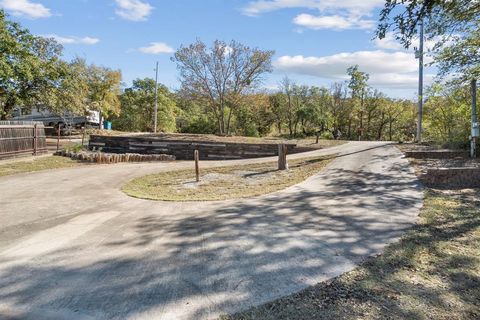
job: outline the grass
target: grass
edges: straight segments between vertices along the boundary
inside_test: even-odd
[[[200,183],[195,182],[195,174],[193,170],[187,170],[164,172],[134,179],[123,186],[122,190],[127,194],[133,197],[152,200],[177,201],[204,201],[251,197],[270,193],[284,189],[295,184],[299,183],[323,169],[329,161],[324,157],[289,160],[289,171],[277,171],[277,162],[271,162],[236,166],[201,169]]]
[[[66,168],[81,165],[81,163],[77,161],[73,160],[69,158],[57,156],[49,156],[47,157],[35,158],[32,160],[21,160],[10,162],[4,164],[0,164],[0,177],[3,176],[12,175],[22,173],[34,172],[52,169]]]
[[[223,320],[269,319],[273,320],[290,319],[402,319],[480,319],[480,190],[444,191],[427,189],[425,203],[420,216],[420,223],[404,236],[400,242],[390,245],[381,256],[369,258],[359,267],[334,279],[321,283],[300,292],[237,314],[222,317]]]

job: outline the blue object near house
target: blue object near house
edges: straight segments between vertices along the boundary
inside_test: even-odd
[[[112,122],[110,121],[104,121],[104,129],[109,130],[113,129],[112,128]]]

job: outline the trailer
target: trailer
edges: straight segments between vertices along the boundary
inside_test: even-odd
[[[100,127],[100,112],[88,110],[86,115],[80,115],[67,111],[62,114],[53,113],[47,108],[34,107],[30,109],[26,109],[18,107],[13,110],[13,117],[9,120],[20,121],[30,121],[41,122],[46,126],[60,128],[64,129],[69,128],[94,127]]]

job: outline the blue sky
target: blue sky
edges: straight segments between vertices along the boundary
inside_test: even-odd
[[[417,70],[418,64],[412,52],[403,50],[390,35],[383,41],[372,41],[378,13],[383,4],[384,0],[265,0],[261,1],[235,0],[0,0],[0,5],[10,14],[10,18],[19,21],[34,34],[54,37],[65,46],[65,58],[81,57],[92,63],[122,70],[123,80],[127,86],[136,78],[153,77],[155,61],[159,61],[160,66],[159,81],[173,89],[179,88],[178,75],[175,64],[169,60],[173,51],[183,44],[187,45],[198,39],[210,43],[217,39],[229,41],[233,39],[247,45],[275,51],[274,72],[265,78],[264,87],[273,89],[285,75],[302,84],[327,86],[336,81],[344,81],[347,67],[358,63],[360,69],[369,73],[371,85],[393,97],[414,98],[416,92]],[[431,70],[427,70],[427,83],[432,77]]]

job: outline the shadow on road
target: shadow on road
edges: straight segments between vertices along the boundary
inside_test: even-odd
[[[189,319],[205,318],[219,313],[236,311],[298,291],[323,279],[332,277],[352,268],[365,257],[379,252],[386,244],[397,238],[416,220],[407,209],[419,205],[419,197],[403,192],[419,188],[417,182],[407,178],[396,178],[397,170],[408,170],[407,163],[392,172],[380,173],[334,169],[329,170],[329,177],[320,190],[314,191],[300,188],[280,199],[277,194],[248,200],[242,200],[226,204],[213,211],[202,211],[202,205],[192,217],[175,219],[153,212],[133,220],[121,230],[95,248],[72,247],[54,252],[38,259],[44,262],[38,265],[35,261],[1,269],[7,261],[0,262],[0,300],[33,310],[69,310],[73,315],[80,314],[95,318],[103,316],[109,319],[121,319],[143,315],[156,308],[162,308],[164,313],[180,311]],[[94,263],[75,266],[76,257],[90,254]],[[138,253],[127,257],[107,258],[118,250]],[[321,174],[314,179],[325,179]],[[373,161],[382,161],[381,156]],[[202,299],[209,302],[198,303]]]

